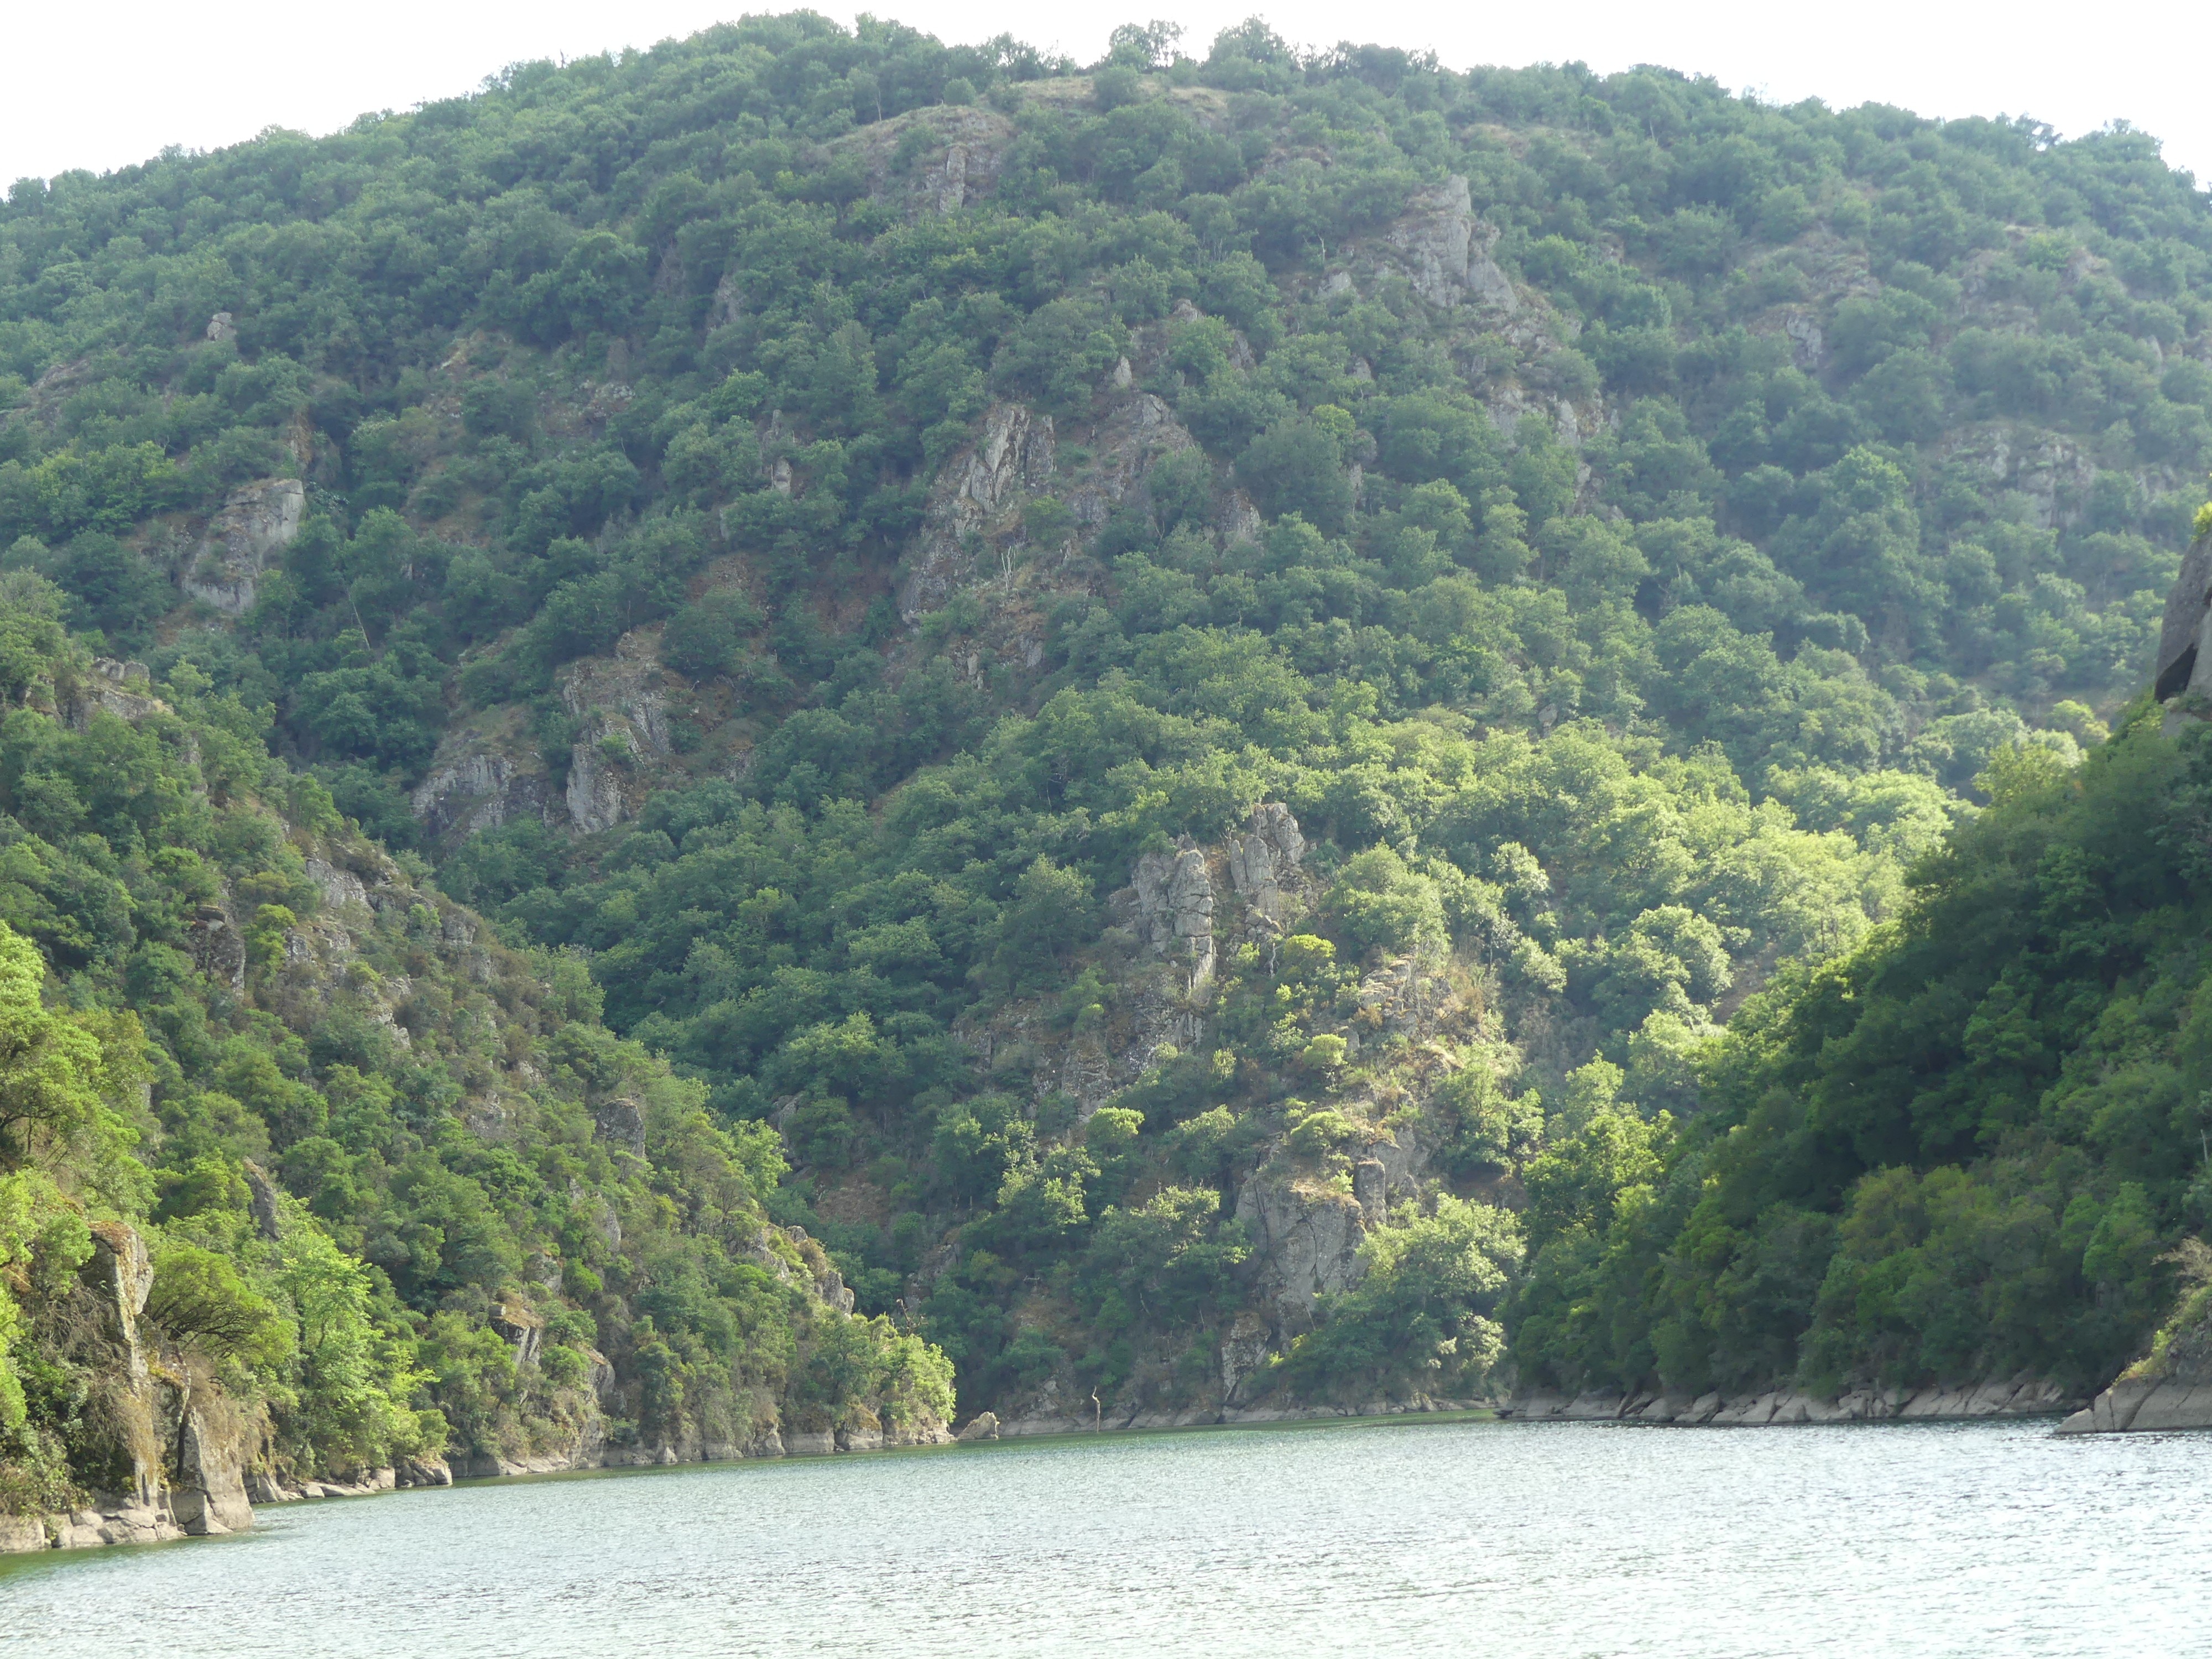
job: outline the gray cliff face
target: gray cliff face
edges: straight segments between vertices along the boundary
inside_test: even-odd
[[[1407,211],[1382,234],[1376,263],[1386,269],[1395,266],[1407,276],[1415,294],[1435,307],[1468,304],[1504,317],[1518,310],[1518,301],[1510,280],[1489,256],[1499,232],[1474,214],[1468,179],[1455,174],[1443,184],[1416,193],[1408,202]]]
[[[871,194],[899,207],[908,219],[952,214],[978,204],[994,191],[1006,149],[1018,134],[1012,121],[992,110],[969,106],[945,105],[910,112],[887,120],[877,120],[834,142],[833,150],[856,156],[868,181]],[[917,143],[921,148],[901,167],[901,149]]]
[[[97,713],[107,713],[132,724],[154,714],[168,712],[168,704],[153,694],[150,672],[144,663],[97,657],[92,659],[92,674],[79,676],[61,688],[58,713],[65,726],[82,732]]]
[[[529,816],[555,822],[556,810],[551,781],[518,737],[503,743],[498,736],[471,731],[448,733],[429,772],[413,793],[410,805],[431,837],[461,839]]]
[[[1055,471],[1055,436],[1053,421],[1018,403],[1006,403],[989,410],[981,440],[955,457],[941,474],[925,512],[923,528],[901,585],[899,601],[902,618],[909,624],[943,605],[977,574],[975,548],[987,536],[1006,530],[1024,492],[1040,488]]]
[[[1259,1174],[1239,1188],[1235,1214],[1251,1238],[1261,1290],[1272,1310],[1273,1328],[1284,1340],[1310,1329],[1316,1322],[1316,1298],[1349,1289],[1359,1278],[1358,1248],[1365,1235],[1368,1212],[1356,1194],[1346,1194],[1323,1184],[1270,1179]]]
[[[578,724],[564,799],[569,821],[581,834],[597,833],[635,816],[645,794],[635,768],[671,753],[666,694],[662,688],[660,667],[648,641],[636,635],[624,635],[612,659],[590,659],[570,671],[561,686],[564,705]]]
[[[1258,1397],[1272,1360],[1317,1322],[1321,1299],[1353,1288],[1366,1269],[1360,1249],[1395,1205],[1422,1193],[1434,1149],[1413,1112],[1399,1116],[1371,1098],[1332,1099],[1365,1138],[1344,1153],[1316,1161],[1279,1138],[1223,1196],[1250,1244],[1243,1300],[1218,1338],[1217,1380],[1198,1393],[1146,1374],[1098,1419],[1086,1394],[1070,1395],[1073,1375],[1050,1378],[996,1433],[1009,1436],[1112,1428],[1340,1415],[1349,1407],[1310,1407]],[[1071,1032],[1057,1060],[1037,1067],[1038,1089],[1066,1096],[1080,1124],[1144,1076],[1169,1044],[1184,1053],[1204,1052],[1221,967],[1248,949],[1269,960],[1322,896],[1300,824],[1285,805],[1264,802],[1218,846],[1184,845],[1139,856],[1127,886],[1109,896],[1108,939],[1138,958],[1137,992],[1120,1018]],[[1468,1010],[1446,988],[1449,963],[1431,951],[1376,963],[1359,978],[1351,1046],[1402,1036],[1419,1042],[1460,1030]],[[1013,1015],[969,1036],[988,1054],[993,1043],[1042,1042],[1035,1023]],[[1385,1413],[1440,1402],[1375,1401],[1357,1409]]]
[[[568,1395],[552,1433],[526,1455],[488,1449],[462,1450],[405,1485],[442,1485],[455,1478],[505,1477],[601,1468],[659,1466],[801,1455],[828,1455],[951,1441],[950,1429],[934,1422],[888,1428],[871,1417],[841,1427],[780,1420],[774,1402],[760,1395],[679,1439],[627,1445],[610,1443],[616,1420],[638,1416],[640,1382],[621,1383],[611,1364],[595,1350],[587,1350],[588,1386]],[[816,1297],[836,1312],[851,1315],[856,1298],[823,1249],[800,1228],[763,1230],[746,1253],[748,1259],[780,1280]],[[543,1347],[544,1318],[519,1297],[508,1297],[493,1310],[489,1327],[514,1349],[518,1369],[538,1364]],[[276,1502],[297,1497],[352,1495],[349,1488],[327,1488],[322,1492],[279,1491]],[[795,1247],[796,1267],[787,1247]]]
[[[1296,820],[1286,806],[1269,802],[1254,809],[1247,832],[1231,839],[1228,864],[1234,890],[1245,900],[1255,927],[1279,933],[1284,915],[1284,892],[1301,865],[1306,844]]]
[[[1212,980],[1215,963],[1213,916],[1215,896],[1205,854],[1194,846],[1172,854],[1146,854],[1139,860],[1133,875],[1135,925],[1139,940],[1152,954],[1171,962],[1187,975],[1188,988],[1194,990]]]
[[[583,834],[598,833],[635,817],[647,792],[647,769],[672,753],[669,699],[653,632],[645,630],[625,635],[611,657],[585,659],[562,670],[559,695],[576,727],[566,784],[558,786],[544,768],[536,744],[510,710],[447,731],[428,773],[410,799],[413,814],[433,838],[458,841],[529,817]]]
[[[137,1230],[119,1223],[100,1223],[93,1227],[94,1251],[49,1335],[104,1380],[82,1411],[92,1458],[113,1472],[118,1485],[79,1510],[48,1515],[0,1516],[0,1553],[149,1542],[244,1530],[253,1522],[243,1473],[258,1440],[258,1428],[200,1367],[188,1363],[154,1364],[142,1319],[155,1279],[149,1253]]]
[[[297,479],[273,479],[246,485],[233,492],[207,526],[196,556],[180,581],[184,592],[228,617],[240,617],[253,607],[258,579],[268,570],[275,556],[289,546],[298,535],[305,507],[305,486]]]

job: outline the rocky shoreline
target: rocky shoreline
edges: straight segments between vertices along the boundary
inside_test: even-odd
[[[2122,1379],[2098,1395],[2089,1405],[2069,1416],[2059,1426],[2058,1432],[2066,1435],[2212,1429],[2212,1383],[2154,1378]]]
[[[225,1488],[204,1516],[196,1513],[179,1522],[169,1492],[143,1501],[133,1496],[97,1498],[87,1508],[64,1513],[20,1516],[0,1513],[0,1555],[153,1542],[242,1530],[252,1525],[253,1507],[366,1496],[405,1489],[447,1487],[459,1480],[510,1478],[598,1469],[647,1468],[839,1455],[953,1443],[955,1436],[942,1428],[910,1433],[868,1430],[780,1432],[773,1429],[744,1447],[712,1445],[681,1451],[676,1448],[604,1448],[591,1455],[515,1459],[482,1454],[455,1458],[410,1460],[398,1466],[291,1481],[257,1470]]]
[[[2064,1435],[2212,1429],[2212,1285],[2203,1276],[2212,1271],[2212,1261],[2199,1245],[2195,1252],[2180,1252],[2199,1280],[2196,1288],[2184,1297],[2172,1319],[2154,1336],[2150,1352],[2059,1426]]]
[[[1656,1392],[1621,1395],[1591,1392],[1569,1398],[1540,1393],[1520,1396],[1501,1409],[1501,1414],[1524,1420],[1616,1420],[1687,1426],[1740,1427],[1830,1423],[1923,1420],[1973,1420],[1994,1418],[2057,1416],[2079,1404],[2079,1397],[2045,1378],[2023,1377],[1974,1385],[1882,1389],[1856,1389],[1831,1398],[1786,1389],[1730,1397],[1714,1392],[1694,1397]]]
[[[336,1478],[285,1482],[259,1471],[245,1476],[235,1491],[181,1521],[167,1503],[118,1498],[67,1514],[0,1517],[0,1554],[149,1542],[240,1529],[252,1523],[252,1506],[366,1496],[406,1488],[449,1486],[458,1480],[509,1478],[581,1470],[848,1455],[917,1446],[1214,1426],[1242,1426],[1486,1412],[1505,1419],[1535,1422],[1610,1421],[1675,1426],[1745,1427],[1865,1422],[1957,1421],[2061,1417],[2058,1432],[2068,1434],[2212,1428],[2212,1385],[2152,1378],[2123,1379],[2085,1406],[2055,1382],[2027,1376],[1976,1385],[1849,1391],[1832,1399],[1786,1389],[1746,1395],[1586,1393],[1571,1397],[1537,1391],[1507,1399],[1374,1401],[1358,1406],[1269,1406],[1093,1414],[1089,1421],[1059,1413],[1032,1413],[1003,1421],[990,1411],[979,1413],[955,1435],[941,1429],[904,1436],[873,1431],[768,1432],[746,1446],[602,1448],[587,1457],[516,1460],[487,1455],[418,1461]]]

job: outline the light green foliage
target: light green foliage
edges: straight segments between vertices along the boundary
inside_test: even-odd
[[[1522,1178],[1528,1193],[1527,1225],[1530,1245],[1538,1250],[1571,1229],[1602,1231],[1625,1192],[1650,1184],[1659,1173],[1674,1125],[1665,1115],[1650,1121],[1613,1104],[1610,1097],[1620,1077],[1617,1068],[1607,1068],[1610,1077],[1592,1078],[1587,1066],[1570,1079],[1569,1104],[1560,1115],[1572,1120],[1579,1105],[1586,1113],[1578,1128],[1556,1140],[1523,1169]]]
[[[1365,1273],[1358,1286],[1332,1300],[1321,1328],[1297,1340],[1282,1364],[1286,1380],[1297,1392],[1335,1394],[1346,1399],[1374,1397],[1374,1391],[1411,1389],[1449,1399],[1481,1392],[1504,1348],[1504,1333],[1498,1318],[1523,1249],[1519,1228],[1510,1213],[1446,1194],[1438,1196],[1432,1213],[1405,1212],[1370,1232],[1360,1250]]]
[[[1422,943],[1442,944],[1447,933],[1443,908],[1435,884],[1409,866],[1388,846],[1371,848],[1348,860],[1327,902],[1340,937],[1357,953],[1399,951]]]
[[[1541,1097],[1531,1091],[1511,1095],[1487,1055],[1478,1052],[1437,1084],[1431,1098],[1429,1112],[1444,1144],[1443,1155],[1452,1172],[1463,1176],[1513,1169],[1537,1148],[1547,1125]]]
[[[92,1248],[89,1234],[52,1178],[42,1170],[24,1168],[0,1176],[0,1433],[13,1437],[24,1426],[27,1407],[18,1364],[18,1345],[25,1336],[24,1316],[10,1285],[29,1278],[33,1269],[48,1277],[70,1273],[89,1258]]]
[[[30,942],[0,923],[0,1170],[66,1170],[98,1202],[128,1203],[139,1194],[144,1175],[127,1156],[139,1136],[119,1109],[124,1096],[143,1075],[137,1022],[129,1016],[80,1015],[47,1011],[40,1000],[46,969]]]
[[[440,1449],[409,1404],[419,1387],[434,1377],[427,1358],[418,1362],[403,1333],[380,1320],[372,1269],[339,1249],[324,1231],[295,1211],[270,1265],[270,1275],[289,1304],[295,1323],[299,1362],[295,1431],[301,1443],[331,1467],[343,1467],[347,1459]]]

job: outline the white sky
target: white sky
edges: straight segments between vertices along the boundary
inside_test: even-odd
[[[1437,52],[1449,66],[1582,59],[1601,71],[1656,62],[1784,101],[1813,95],[1840,107],[1873,100],[1937,115],[2027,113],[2072,136],[2120,118],[2160,137],[2172,163],[2212,178],[2212,98],[2204,91],[2204,49],[2212,30],[2203,6],[2169,0],[2118,0],[2100,6],[2025,0],[2001,5],[1954,0],[1866,0],[1852,6],[1728,0],[1528,0],[1485,8],[1375,0],[1354,7],[1301,0],[1227,0],[1174,8],[1150,0],[1183,24],[1200,57],[1216,30],[1257,9],[1294,43],[1323,46],[1347,37]],[[235,0],[217,8],[131,0],[75,5],[16,0],[0,45],[0,182],[82,167],[100,172],[148,157],[168,143],[207,149],[242,140],[272,125],[325,134],[366,110],[398,108],[469,90],[506,63],[650,44],[732,15],[729,0],[630,0],[614,5],[550,0],[379,0],[369,5]],[[952,42],[1005,33],[1091,61],[1113,25],[1154,15],[1145,4],[1066,0],[1042,9],[1011,0],[876,0],[872,9]],[[832,3],[820,9],[849,24],[853,10]]]

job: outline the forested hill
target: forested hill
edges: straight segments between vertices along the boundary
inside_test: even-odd
[[[1879,1137],[1794,1185],[1744,1187],[1736,1232],[1788,1238],[1786,1273],[1738,1250],[1758,1337],[1713,1336],[1719,1256],[1685,1233],[1711,1137],[1783,1089],[1777,1009],[1848,985],[1930,908],[1925,894],[2007,831],[1945,838],[2012,780],[2067,780],[2142,685],[2212,451],[2212,210],[2145,135],[1755,103],[1667,70],[1473,70],[1370,46],[1300,57],[1255,21],[1188,56],[1164,31],[1124,28],[1097,66],[793,13],[616,58],[514,67],[472,97],[122,172],[16,185],[0,222],[0,550],[59,589],[81,644],[217,700],[420,880],[491,916],[513,947],[576,952],[618,1034],[657,1054],[744,1146],[774,1128],[790,1164],[768,1208],[825,1243],[862,1308],[943,1346],[968,1412],[1202,1414],[1266,1401],[1469,1397],[1523,1377],[1759,1381],[1794,1373],[1820,1288],[1875,1248],[1833,1219],[1857,1180],[1937,1180],[1996,1155],[2046,1073],[1924,1135]],[[2033,1286],[2050,1317],[2001,1357],[2078,1382],[2123,1359],[2154,1319],[2182,1192],[2080,1138],[2036,1176],[2061,1213]],[[335,1227],[367,1225],[369,1152],[281,1121],[228,1127],[155,1090],[211,1160],[269,1158]],[[2000,1353],[1933,1333],[1958,1306],[1898,1292],[1880,1318],[1822,1324],[1817,1375],[1948,1376]],[[89,810],[10,766],[0,787],[20,846],[68,849]],[[0,889],[0,918],[33,938],[63,899],[30,880]],[[1655,1350],[1646,1304],[1662,1263],[1694,1333]],[[72,994],[106,1008],[143,995],[126,971]],[[1622,1232],[1667,1189],[1667,1225]],[[308,1036],[302,1085],[337,1063]]]

